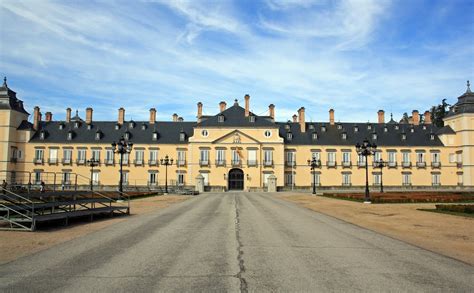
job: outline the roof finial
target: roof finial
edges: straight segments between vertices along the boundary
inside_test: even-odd
[[[470,84],[469,80],[467,80],[467,88],[466,92],[469,93],[471,93]]]
[[[7,79],[5,75],[4,78],[3,86],[7,87]]]
[[[78,116],[78,110],[76,110],[76,116]]]

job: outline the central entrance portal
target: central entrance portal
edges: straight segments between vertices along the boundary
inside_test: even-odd
[[[242,170],[240,169],[232,169],[229,171],[228,178],[228,189],[231,190],[243,190],[244,188],[244,174]]]

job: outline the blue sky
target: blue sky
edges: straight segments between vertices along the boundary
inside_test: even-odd
[[[127,119],[147,120],[149,107],[156,107],[159,120],[169,120],[175,111],[187,121],[195,119],[197,102],[204,102],[204,114],[218,113],[218,103],[224,99],[230,106],[236,98],[243,104],[243,95],[250,94],[252,112],[266,114],[270,103],[275,103],[278,121],[287,121],[303,105],[306,109],[307,120],[328,121],[328,109],[334,108],[337,121],[376,121],[378,109],[382,109],[398,118],[416,108],[422,112],[446,97],[451,104],[464,92],[467,79],[474,80],[474,0],[429,1],[415,0],[394,1],[368,0],[327,1],[323,0],[209,1],[32,1],[0,0],[0,74],[7,76],[9,85],[25,102],[29,110],[38,104],[43,112],[52,111],[55,119],[64,119],[66,107],[78,109],[83,117],[85,107],[94,107],[94,120],[112,120],[117,118],[117,108],[125,107]]]

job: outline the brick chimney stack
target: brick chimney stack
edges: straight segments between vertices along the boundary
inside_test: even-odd
[[[198,122],[200,122],[202,115],[203,104],[200,102],[198,102],[197,105],[197,116]]]
[[[427,111],[424,112],[424,124],[430,124],[432,123],[431,118],[431,112],[427,110]]]
[[[226,110],[226,103],[225,101],[221,101],[219,104],[220,112],[222,112]]]
[[[178,116],[175,112],[172,116],[172,120],[173,122],[177,122],[178,120]]]
[[[330,125],[334,125],[335,124],[334,111],[335,113],[334,109],[330,109],[329,112],[329,119]]]
[[[306,130],[305,117],[305,109],[306,108],[302,107],[298,110],[298,116],[300,127],[301,132],[303,132],[303,134]]]
[[[89,106],[86,110],[86,124],[90,124],[92,123],[93,109],[90,107]]]
[[[376,113],[378,113],[378,123],[380,124],[384,124],[385,122],[384,111],[382,110],[380,110]]]
[[[39,124],[41,120],[40,108],[37,106],[34,107],[33,124],[33,128],[36,130],[40,129],[39,128]]]
[[[275,116],[275,106],[274,104],[271,104],[267,107],[269,107],[269,115],[272,119],[274,122]]]
[[[67,108],[66,111],[66,121],[68,124],[71,120],[71,110],[72,112],[71,108]]]
[[[293,123],[295,123],[297,122],[297,116],[295,113],[292,117],[293,121],[292,119]]]
[[[45,117],[45,121],[47,122],[51,122],[52,120],[52,113],[50,112],[46,112]]]
[[[246,94],[244,98],[245,100],[245,117],[248,117],[249,115],[250,110],[249,109],[250,106],[249,105],[250,96],[247,93],[247,96]]]
[[[155,124],[156,120],[156,109],[154,108],[152,108],[148,111],[150,112],[149,121],[150,125],[151,125]]]
[[[413,110],[412,113],[412,120],[414,125],[419,125],[420,119],[419,113],[418,110]]]
[[[125,116],[125,110],[122,106],[120,109],[119,107],[118,114],[118,123],[119,125],[123,125],[124,124]]]

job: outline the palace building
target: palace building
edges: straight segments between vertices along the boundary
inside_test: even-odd
[[[236,99],[229,107],[222,101],[213,116],[203,116],[203,103],[197,103],[197,120],[188,122],[174,114],[171,121],[156,121],[156,109],[149,109],[149,121],[126,121],[125,109],[119,108],[117,121],[94,121],[92,108],[87,108],[82,119],[76,110],[74,117],[71,108],[66,109],[66,120],[54,121],[52,112],[45,112],[44,119],[39,106],[33,109],[32,123],[28,122],[29,114],[14,91],[9,88],[5,79],[0,91],[0,177],[12,185],[30,184],[34,186],[43,181],[47,185],[66,187],[76,184],[88,186],[90,177],[97,188],[116,188],[120,177],[120,155],[115,153],[111,144],[122,139],[134,143],[131,152],[122,156],[123,182],[130,188],[153,188],[163,186],[166,178],[169,185],[194,187],[198,178],[203,179],[207,190],[266,190],[269,176],[276,177],[278,189],[310,189],[314,178],[319,188],[360,189],[365,185],[365,158],[357,154],[355,145],[366,139],[377,145],[377,152],[369,158],[369,185],[383,185],[390,189],[417,189],[430,188],[464,189],[474,187],[474,95],[468,86],[444,119],[445,127],[439,128],[432,124],[430,112],[420,113],[414,109],[409,120],[394,121],[391,116],[388,122],[382,109],[377,114],[377,123],[336,122],[334,109],[329,110],[329,120],[320,122],[308,122],[305,118],[305,108],[301,107],[290,121],[275,122],[275,106],[270,104],[266,116],[255,115],[251,110],[249,95],[245,95],[243,107]],[[314,157],[320,162],[313,175],[307,162]],[[159,161],[166,156],[174,161],[170,166],[164,166]],[[91,170],[88,162],[92,158],[99,163]],[[377,165],[381,158],[387,163],[381,170]]]

